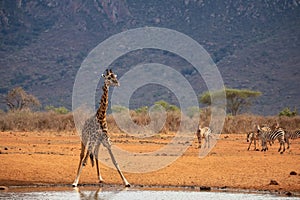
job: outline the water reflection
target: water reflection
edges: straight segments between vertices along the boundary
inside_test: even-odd
[[[262,200],[277,200],[275,199],[293,200],[300,199],[299,196],[297,197],[278,196],[270,194],[254,193],[221,192],[202,192],[198,190],[163,190],[158,188],[155,191],[155,188],[149,189],[143,189],[116,187],[81,187],[73,189],[69,187],[67,188],[57,188],[33,188],[11,189],[11,188],[7,191],[0,192],[0,199],[6,199],[10,200],[17,199],[25,199],[50,200],[54,199],[67,200],[71,199],[88,200],[109,200],[113,199],[118,200],[128,199],[132,200],[137,199],[149,200],[156,199],[166,199],[164,200],[173,199],[179,200],[194,199],[209,199],[213,200],[218,199],[226,199],[249,200],[261,199]]]
[[[115,188],[112,190],[106,189],[106,190],[101,187],[100,187],[96,190],[89,190],[85,189],[83,190],[77,187],[73,189],[79,194],[79,199],[82,200],[109,200],[114,199],[113,197],[117,195],[120,192],[128,190],[128,188],[123,188],[117,189],[119,188]]]
[[[84,192],[82,191],[77,187],[73,189],[78,192],[80,200],[96,200],[100,199],[98,197],[98,193],[101,191],[103,190],[100,188],[98,188],[95,192],[93,191],[89,192],[89,194],[86,193],[88,192]]]

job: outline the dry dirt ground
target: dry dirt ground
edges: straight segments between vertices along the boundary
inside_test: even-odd
[[[197,149],[196,137],[186,152],[174,162],[164,168],[157,171],[145,173],[124,173],[129,182],[134,186],[208,186],[218,188],[225,188],[259,190],[264,190],[300,193],[300,139],[292,141],[291,148],[283,154],[279,154],[277,150],[279,146],[278,142],[271,146],[267,152],[253,151],[254,150],[247,151],[248,144],[244,135],[240,134],[230,134],[228,135],[221,135],[217,143],[207,156],[203,158],[199,158],[199,149]],[[80,148],[80,138],[76,133],[68,132],[0,132],[0,186],[32,185],[59,184],[63,184],[71,185],[74,180],[79,160]],[[156,137],[145,139],[141,139],[129,137],[122,135],[113,135],[112,140],[113,144],[124,149],[135,152],[150,152],[163,146],[169,142],[172,138],[172,134],[162,134]],[[116,170],[102,164],[100,164],[102,176],[106,184],[122,184],[121,180]],[[80,179],[79,184],[94,184],[98,182],[95,170],[88,161],[88,165],[84,168]],[[271,184],[271,180],[277,181],[278,185]],[[163,159],[165,155],[157,155]],[[290,172],[297,172],[292,176]]]

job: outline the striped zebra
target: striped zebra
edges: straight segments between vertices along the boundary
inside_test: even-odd
[[[247,133],[247,142],[250,142],[247,150],[249,151],[249,150],[253,141],[254,145],[254,151],[256,151],[257,150],[256,145],[256,141],[260,140],[259,139],[258,136],[258,132],[259,132],[257,129],[256,131]],[[271,128],[266,125],[262,125],[261,128],[261,130],[266,131],[271,131]],[[272,145],[271,141],[270,140],[269,143],[271,147]]]
[[[271,128],[265,125],[264,124],[261,128],[261,130],[267,132],[267,131],[271,131]]]
[[[285,141],[287,144],[287,149],[291,148],[290,147],[290,144],[289,139],[293,139],[292,140],[300,138],[300,130],[295,130],[297,131],[285,131]]]
[[[272,129],[268,126],[267,125],[263,125],[261,128],[261,130],[267,132],[271,132],[271,131],[279,128],[279,124],[277,122],[277,124],[272,126],[273,129]],[[268,141],[270,146],[272,146],[273,143],[274,145],[274,141],[269,141],[271,140]],[[257,133],[259,133],[259,130],[257,130]]]
[[[249,150],[252,143],[254,140],[254,147],[255,145],[254,150],[257,150],[256,145],[256,141],[258,141],[258,136],[257,132],[251,132],[247,133],[247,142],[250,142],[247,150]]]
[[[277,138],[278,142],[279,140],[280,146],[278,150],[281,154],[285,151],[285,133],[283,129],[279,128],[274,130],[268,131],[262,130],[259,125],[257,125],[258,133],[258,137],[261,141],[262,146],[262,150],[260,151],[264,151],[268,150],[267,143],[268,142],[272,142],[276,140]]]
[[[259,130],[255,130],[257,131],[247,133],[247,142],[250,142],[248,147],[247,150],[249,150],[253,141],[254,144],[254,150],[257,150],[256,146],[256,142],[259,141],[259,137],[258,136]],[[263,125],[262,124],[261,130],[265,131],[268,132],[266,131],[271,131],[271,128],[267,127],[269,126]],[[269,141],[270,146],[272,146],[271,141]]]
[[[212,133],[210,128],[208,127],[200,128],[202,127],[198,126],[198,129],[196,133],[199,145],[198,148],[201,148],[201,141],[203,137],[205,141],[205,145],[204,148],[208,147],[209,148],[210,146],[209,141],[212,136],[211,135]]]

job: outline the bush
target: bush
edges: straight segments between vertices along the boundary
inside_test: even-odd
[[[143,114],[148,113],[149,108],[147,107],[149,106],[144,106],[142,107],[141,107],[135,110],[136,113],[145,113]]]
[[[170,104],[167,102],[163,100],[162,100],[155,102],[155,104],[153,108],[155,109],[153,110],[162,110],[159,108],[160,106],[166,110],[164,111],[172,111],[170,112],[175,111],[180,111],[180,109],[175,105]]]
[[[291,111],[290,108],[287,107],[283,109],[279,114],[279,116],[282,116],[293,117],[297,115],[297,111],[295,108],[294,111]]]
[[[63,115],[53,112],[41,112],[21,111],[16,111],[10,112],[4,114],[0,114],[0,131],[6,131],[10,130],[15,131],[43,131],[47,130],[60,131],[71,131],[75,130],[75,126],[72,114],[67,114]]]
[[[67,108],[63,107],[58,107],[50,106],[46,106],[45,109],[46,111],[50,111],[54,112],[58,114],[65,114],[69,113],[69,110]]]
[[[75,131],[75,126],[72,113],[68,113],[63,115],[52,111],[48,112],[33,112],[23,110],[25,111],[4,112],[0,112],[0,131]],[[230,116],[226,116],[222,133],[227,134],[231,133],[244,134],[248,132],[254,131],[257,124],[261,125],[264,124],[271,127],[274,123],[278,122],[280,126],[288,130],[294,130],[299,129],[300,120],[300,116],[291,117],[285,116],[277,117],[279,116],[262,116],[242,114],[244,115]],[[209,126],[210,121],[211,111],[208,107],[201,110],[200,118],[196,117],[191,118],[188,116],[184,116],[181,112],[171,111],[166,112],[166,120],[163,127],[159,133],[174,132],[178,131],[182,121],[180,120],[188,120],[188,124],[197,122],[204,126]],[[149,125],[151,120],[148,112],[142,112],[130,111],[130,119],[136,124],[140,126],[145,126]],[[120,133],[122,132],[115,121],[113,115],[107,115],[107,121],[110,134],[111,133]],[[129,123],[127,124],[128,115],[124,123],[130,128],[131,128]],[[194,130],[187,130],[186,127],[180,127],[189,132]],[[132,133],[137,129],[131,129]],[[153,120],[156,120],[155,115],[154,116]],[[116,113],[121,115],[124,113]],[[148,131],[146,126],[145,131]]]
[[[121,113],[129,110],[128,109],[128,108],[124,106],[119,105],[115,105],[111,107],[112,112],[115,113]]]

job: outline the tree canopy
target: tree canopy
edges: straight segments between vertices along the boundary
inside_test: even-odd
[[[158,109],[157,106],[160,106],[164,108],[166,112],[167,111],[180,111],[180,109],[175,105],[170,104],[167,102],[163,100],[162,100],[155,102],[154,107],[154,109]]]
[[[25,92],[22,87],[17,87],[8,92],[8,93],[5,99],[6,103],[10,110],[14,111],[19,110],[29,109],[35,107],[39,107],[40,105],[40,103],[38,99],[34,96]]]
[[[261,92],[244,89],[225,88],[226,99],[227,103],[226,108],[227,108],[227,112],[233,114],[231,115],[236,115],[242,111],[243,110],[249,108],[252,104],[253,100],[261,95]],[[221,91],[219,91],[211,92],[207,91],[200,95],[199,101],[204,104],[211,105],[211,99],[212,95],[215,99],[217,99],[222,96],[221,95]]]

